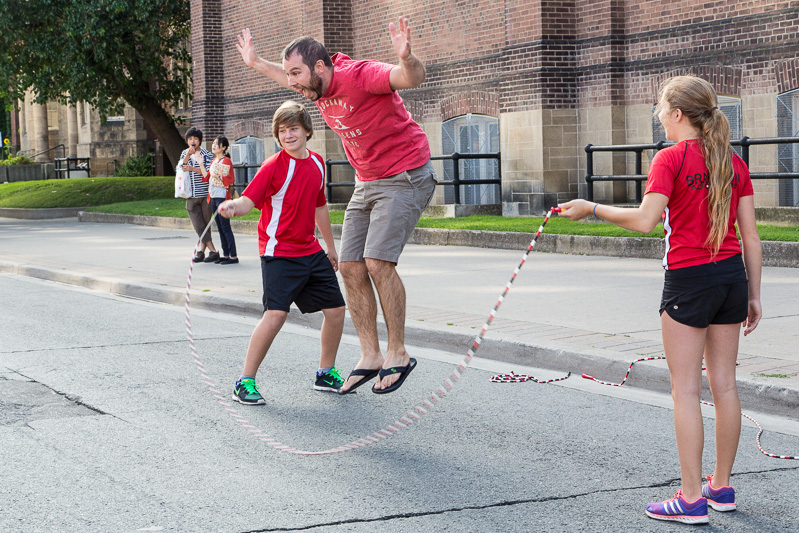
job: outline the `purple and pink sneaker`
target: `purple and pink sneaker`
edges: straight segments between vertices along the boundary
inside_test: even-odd
[[[712,475],[706,477],[707,483],[703,484],[701,490],[702,496],[706,498],[709,506],[715,510],[720,512],[733,511],[736,509],[735,498],[735,491],[732,487],[727,486],[716,488],[712,486]]]
[[[675,521],[690,524],[705,524],[709,522],[708,513],[708,500],[704,497],[700,497],[694,502],[689,502],[683,498],[682,490],[678,490],[675,494],[673,499],[658,503],[649,503],[646,507],[646,513],[649,517],[660,520]]]

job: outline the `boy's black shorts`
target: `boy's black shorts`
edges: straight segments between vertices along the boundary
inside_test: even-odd
[[[263,298],[264,311],[275,310],[289,312],[291,303],[295,302],[302,313],[310,313],[332,308],[341,307],[345,305],[335,272],[324,250],[311,255],[300,257],[261,257],[262,277],[264,293]]]
[[[666,271],[660,313],[666,312],[671,318],[682,324],[698,328],[706,328],[711,324],[729,324],[742,323],[748,317],[748,282],[741,255],[736,255],[717,262]]]

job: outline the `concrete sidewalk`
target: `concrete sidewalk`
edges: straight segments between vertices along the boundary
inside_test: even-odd
[[[534,252],[521,270],[479,350],[478,356],[553,370],[545,378],[572,372],[574,380],[584,372],[606,381],[619,382],[633,359],[662,355],[658,312],[663,273],[658,259],[615,258]],[[149,226],[78,222],[74,219],[26,220],[0,218],[0,238],[4,253],[0,261],[0,274],[25,275],[127,296],[182,305],[196,235],[192,230]],[[408,293],[407,342],[464,354],[486,319],[526,249],[526,243],[516,251],[454,246],[407,245],[398,267]],[[741,340],[738,375],[743,407],[795,418],[799,412],[799,290],[799,270],[766,266],[763,275],[763,319],[755,333]],[[261,276],[255,235],[236,234],[240,265],[198,264],[193,270],[191,305],[256,316],[261,314]],[[664,360],[637,363],[626,385],[668,392],[668,375]],[[317,327],[322,315],[305,316],[293,311],[289,320]],[[348,319],[347,332],[355,333]]]

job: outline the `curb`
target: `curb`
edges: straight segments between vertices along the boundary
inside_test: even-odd
[[[544,233],[537,240],[536,251],[543,252],[628,258],[663,259],[663,239],[636,237],[606,237],[548,234]],[[409,240],[408,244],[457,246],[500,249],[525,250],[535,233],[523,233],[427,228],[415,228]],[[189,219],[165,217],[98,213],[81,211],[77,214],[78,222],[121,223],[189,230],[193,229]],[[763,266],[776,267],[799,268],[799,242],[762,241]],[[232,227],[235,232],[250,235],[257,234],[258,221],[232,220]],[[333,238],[340,238],[341,225],[333,224]]]
[[[618,381],[625,373],[632,359],[624,360],[594,352],[590,353],[490,338],[490,329],[480,348],[479,357],[513,364],[571,373],[575,379],[579,379],[582,372],[605,380]],[[173,305],[180,307],[185,306],[185,290],[142,283],[135,283],[113,278],[95,277],[74,272],[0,261],[0,273],[24,276],[76,286],[117,295]],[[738,388],[743,409],[782,416],[793,416],[799,409],[799,390],[760,383],[738,378]],[[474,334],[443,331],[416,324],[406,324],[405,337],[409,344],[456,353],[465,353],[474,340]],[[191,300],[193,308],[241,314],[258,318],[262,313],[262,305],[259,301],[249,302],[213,295],[193,294]],[[662,365],[639,365],[635,368],[626,386],[670,394],[670,382],[667,368]],[[319,313],[304,315],[292,307],[287,320],[291,323],[319,329],[323,320]],[[343,332],[352,335],[358,335],[348,314]],[[378,329],[382,338],[386,336],[385,324],[378,319]],[[704,387],[707,392],[707,382],[703,376]]]
[[[544,233],[536,240],[536,251],[631,258],[663,258],[663,239],[627,237],[602,237],[548,234]],[[415,228],[409,243],[415,244],[460,246],[501,249],[524,250],[532,240],[534,233],[519,233],[467,230],[460,230],[429,228]]]
[[[9,218],[33,220],[38,220],[64,218],[73,218],[79,215],[80,211],[85,208],[40,208],[36,209],[16,208],[0,208],[0,217]]]
[[[194,230],[190,219],[167,217],[115,214],[80,211],[75,214],[80,222],[131,224],[185,230]],[[231,220],[233,230],[242,234],[254,235],[257,234],[258,221],[236,220]],[[216,231],[215,225],[211,225],[211,231]]]

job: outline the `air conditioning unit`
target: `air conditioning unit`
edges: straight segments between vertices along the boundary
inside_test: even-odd
[[[234,165],[244,164],[246,159],[247,151],[247,145],[243,144],[234,144],[230,146],[230,150],[231,160]]]

